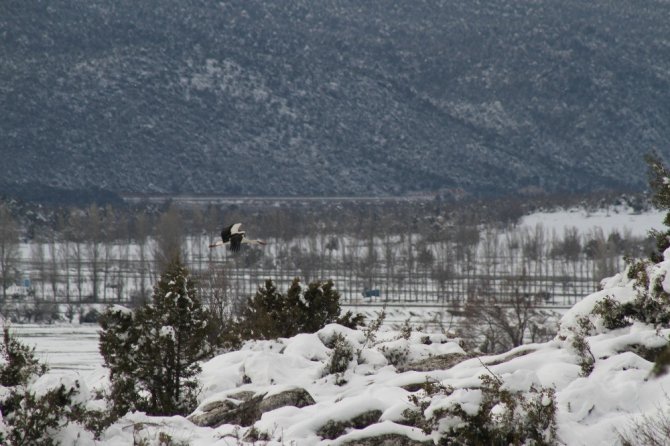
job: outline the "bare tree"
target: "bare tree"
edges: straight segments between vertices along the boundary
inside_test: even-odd
[[[148,286],[147,282],[149,271],[149,262],[147,250],[147,239],[149,231],[149,223],[145,215],[141,213],[136,217],[135,226],[135,234],[138,247],[137,260],[139,264],[137,269],[138,279],[138,284],[139,292],[137,297],[138,303],[145,303],[148,299]]]
[[[61,235],[61,240],[57,256],[59,265],[62,272],[62,276],[65,286],[65,300],[69,303],[71,297],[70,295],[71,291],[70,286],[70,240],[66,233],[66,220],[62,214],[58,216],[57,224]]]
[[[171,262],[178,258],[183,258],[184,252],[183,253],[184,235],[183,221],[179,211],[175,205],[171,205],[159,218],[156,229],[156,243],[154,253],[154,257],[159,271],[163,271]]]
[[[394,285],[394,281],[396,273],[399,254],[398,244],[399,243],[396,237],[392,236],[386,228],[385,228],[383,233],[382,248],[383,259],[385,263],[384,267],[385,275],[386,290],[384,294],[385,299],[390,299],[388,298],[395,294],[393,291]],[[389,291],[389,287],[391,287],[391,291]]]
[[[208,308],[215,319],[220,322],[224,322],[229,320],[235,315],[241,300],[240,298],[234,298],[230,290],[230,284],[228,278],[223,269],[212,263],[211,262],[208,269],[198,276],[196,282],[201,300]]]
[[[432,249],[422,240],[417,247],[417,269],[416,278],[420,276],[423,287],[424,300],[427,299],[428,293],[428,281],[432,271],[431,269],[435,261],[435,255]]]
[[[358,275],[363,281],[365,289],[371,289],[375,284],[375,272],[378,259],[375,244],[375,239],[373,234],[369,233],[367,239],[364,243],[366,247],[364,256],[359,256],[358,269]],[[362,250],[359,246],[355,251],[362,252]]]
[[[46,272],[48,281],[51,287],[51,291],[54,301],[56,301],[58,297],[58,290],[59,276],[61,267],[59,263],[58,241],[56,231],[50,231],[48,238],[48,244],[47,248],[48,254],[48,267]]]
[[[587,257],[592,263],[592,277],[598,282],[603,278],[611,276],[617,272],[617,260],[619,256],[615,244],[609,241],[605,236],[602,228],[595,228],[589,232],[587,241],[584,247],[584,251]]]
[[[70,243],[71,251],[71,257],[74,264],[75,272],[75,280],[77,287],[77,292],[78,302],[81,303],[82,299],[84,276],[84,263],[86,257],[84,251],[84,239],[85,224],[82,212],[75,210],[70,212],[68,220],[68,231],[66,235],[67,238],[73,242]]]
[[[499,262],[500,250],[499,232],[495,226],[490,225],[485,228],[482,245],[483,251],[483,265],[485,270],[485,274],[490,275],[496,275],[498,262]]]
[[[413,234],[410,230],[407,235],[402,237],[403,242],[406,242],[406,246],[404,251],[405,267],[406,269],[405,274],[397,278],[401,281],[407,279],[408,288],[409,294],[409,300],[412,300],[413,284],[411,280],[410,280],[413,275],[415,268],[416,260],[414,251]]]
[[[118,248],[117,254],[118,252],[117,266],[114,272],[114,282],[116,285],[116,299],[118,303],[124,300],[124,294],[126,291],[127,279],[131,271],[130,264],[130,243],[122,243]]]
[[[109,205],[105,208],[104,217],[101,222],[102,226],[102,230],[100,240],[102,244],[102,287],[103,285],[102,297],[103,301],[107,302],[107,292],[108,288],[118,289],[119,283],[110,283],[110,278],[115,249],[114,242],[118,226],[116,219],[116,214],[113,208]]]
[[[206,236],[206,225],[205,216],[199,208],[194,209],[192,214],[191,233],[189,237],[190,242],[189,247],[189,251],[192,258],[191,266],[201,272],[204,269],[203,262],[204,255],[203,248],[210,243],[202,238]]]
[[[445,249],[439,251],[438,259],[431,273],[432,279],[438,283],[440,294],[440,299],[444,304],[447,300],[448,296],[447,287],[447,283],[453,280],[455,276],[453,264],[449,252]]]
[[[2,290],[3,303],[7,298],[7,288],[12,284],[14,277],[14,270],[17,266],[19,261],[19,234],[18,225],[7,207],[4,203],[0,205],[0,278]]]
[[[536,342],[548,339],[555,331],[551,313],[540,308],[543,303],[543,297],[540,293],[533,295],[522,291],[528,279],[526,275],[506,280],[503,289],[494,291],[490,287],[488,293],[477,294],[470,296],[464,307],[463,314],[464,318],[460,335],[468,342],[471,349],[478,350],[485,353],[499,353],[521,345],[527,341]]]
[[[460,223],[454,227],[454,237],[455,243],[454,248],[456,260],[462,265],[461,270],[464,274],[465,290],[473,289],[475,285],[473,281],[476,270],[477,251],[479,246],[480,238],[479,229],[476,224]]]
[[[44,245],[40,239],[34,239],[30,246],[30,255],[34,271],[37,271],[37,281],[40,286],[40,294],[39,298],[42,300],[46,300],[45,295],[45,287],[47,280],[47,271],[48,271],[45,252]]]
[[[515,273],[517,268],[520,246],[521,245],[519,231],[516,229],[510,231],[506,231],[503,246],[504,260],[507,265],[508,272]]]
[[[99,287],[101,268],[101,250],[102,226],[100,213],[97,205],[93,204],[88,210],[86,221],[86,231],[88,262],[90,272],[92,291],[92,297],[93,301],[97,302],[99,298]]]
[[[543,225],[537,224],[534,228],[525,230],[522,234],[521,240],[522,242],[522,253],[524,258],[526,270],[539,277],[542,273],[542,266],[545,255],[544,254],[547,244],[545,231]]]
[[[581,238],[578,229],[575,227],[564,227],[564,233],[563,240],[561,244],[561,253],[565,260],[572,262],[578,262],[580,254],[582,250],[581,242]]]

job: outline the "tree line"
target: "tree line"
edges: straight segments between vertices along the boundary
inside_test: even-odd
[[[39,231],[14,216],[6,203],[0,205],[0,273],[3,305],[20,306],[12,292],[29,277],[31,297],[45,305],[59,303],[75,306],[83,303],[146,302],[151,287],[170,258],[179,255],[202,283],[223,285],[229,295],[249,295],[268,278],[287,283],[298,275],[306,281],[330,277],[338,283],[345,302],[366,301],[365,290],[375,290],[384,301],[460,304],[475,297],[514,293],[510,283],[515,280],[527,294],[542,295],[549,304],[570,304],[596,288],[599,280],[622,269],[624,255],[639,257],[647,250],[651,239],[635,237],[628,231],[581,233],[577,228],[566,228],[563,233],[554,233],[540,226],[519,228],[517,219],[488,219],[491,210],[484,208],[481,215],[464,206],[457,214],[438,200],[427,202],[310,204],[242,209],[238,205],[197,207],[181,206],[173,203],[132,208],[99,207],[95,204],[83,209],[60,209]],[[247,230],[272,242],[264,250],[249,248],[233,258],[224,249],[210,250],[207,243],[217,238],[222,222],[244,221]]]

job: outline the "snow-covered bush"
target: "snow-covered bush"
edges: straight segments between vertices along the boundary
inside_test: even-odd
[[[608,329],[621,328],[630,325],[635,321],[657,326],[670,324],[670,295],[663,285],[667,269],[663,262],[653,263],[647,260],[634,260],[628,259],[627,278],[633,281],[633,287],[635,291],[635,298],[625,302],[620,302],[608,295],[595,304],[591,313],[600,318],[604,327]]]
[[[110,369],[111,391],[110,396],[115,416],[121,416],[130,410],[140,410],[153,415],[186,414],[195,407],[197,390],[196,376],[200,371],[199,361],[208,357],[212,349],[207,341],[210,319],[208,311],[202,306],[188,272],[177,258],[168,267],[154,288],[153,302],[133,311],[117,306],[109,308],[101,317],[100,350],[106,366]]]
[[[658,407],[657,411],[652,415],[644,415],[634,420],[620,435],[621,446],[637,446],[641,445],[650,446],[666,446],[670,437],[670,415],[665,407]],[[669,401],[666,401],[666,406]]]
[[[661,262],[663,259],[663,254],[670,244],[670,172],[657,154],[648,154],[645,159],[648,165],[649,171],[649,183],[650,187],[653,192],[652,198],[652,202],[658,209],[664,209],[669,211],[666,215],[664,223],[669,229],[662,231],[652,231],[652,235],[656,240],[656,252],[652,253],[651,258],[652,262]]]
[[[657,244],[657,251],[652,253],[649,259],[627,259],[627,270],[625,275],[632,284],[635,296],[624,301],[608,295],[594,302],[590,314],[603,327],[608,330],[620,329],[638,323],[647,324],[658,328],[667,327],[670,323],[670,283],[667,279],[670,266],[670,228],[664,231],[653,231]],[[650,186],[653,192],[652,202],[659,208],[668,210],[664,224],[670,227],[670,172],[657,156],[651,155],[646,159],[649,166]],[[655,348],[645,356],[656,362],[651,374],[657,376],[665,373],[670,361],[670,343],[664,348]],[[582,334],[589,335],[589,329]],[[622,276],[618,281],[623,282]]]
[[[626,327],[632,323],[628,318],[628,306],[631,304],[622,304],[610,296],[606,296],[604,299],[596,303],[592,311],[593,314],[601,317],[603,322],[604,327],[610,330]]]
[[[406,421],[439,439],[439,444],[490,445],[498,444],[503,445],[514,444],[557,445],[556,428],[556,414],[557,408],[553,389],[531,386],[527,392],[512,390],[496,375],[484,374],[479,376],[480,384],[478,388],[456,390],[438,383],[427,382],[414,394],[410,396],[410,401],[415,408],[406,410],[403,414]]]
[[[336,374],[345,372],[353,359],[354,355],[353,347],[341,333],[337,333],[331,340],[331,342],[326,346],[331,349],[330,360],[328,367],[328,374]]]
[[[572,329],[570,345],[579,358],[579,364],[582,376],[588,376],[593,370],[595,362],[595,358],[592,352],[587,338],[594,328],[594,327],[587,315],[578,317],[576,326]]]
[[[68,424],[76,422],[87,427],[92,426],[93,416],[84,408],[79,381],[60,380],[56,385],[50,385],[49,380],[37,381],[47,372],[47,367],[35,358],[34,348],[26,347],[10,334],[6,326],[3,331],[3,343],[0,347],[2,358],[0,365],[0,444],[13,446],[30,445],[50,446],[59,444],[55,437]]]
[[[397,367],[404,365],[408,362],[410,352],[409,343],[401,332],[400,339],[392,342],[388,342],[379,346],[379,351],[382,353],[389,363]]]
[[[26,385],[31,378],[43,375],[46,371],[46,366],[38,361],[34,354],[34,349],[24,345],[11,335],[8,328],[4,326],[3,333],[3,343],[0,347],[0,353],[4,361],[0,366],[0,385],[7,387],[11,387],[21,385]]]
[[[13,389],[10,394],[2,403],[0,407],[5,421],[8,425],[6,441],[8,445],[16,446],[27,445],[55,446],[60,443],[53,438],[55,434],[72,421],[86,422],[87,417],[82,403],[75,401],[79,390],[79,383],[75,382],[73,386],[62,385],[47,390],[40,395],[26,389],[21,388]]]
[[[402,414],[404,423],[421,429],[427,434],[431,433],[434,427],[434,420],[426,418],[424,414],[435,397],[451,395],[454,390],[452,387],[443,385],[438,381],[432,381],[427,379],[408,397],[412,407],[404,410]]]

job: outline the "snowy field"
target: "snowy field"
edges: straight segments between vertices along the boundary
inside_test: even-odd
[[[38,359],[49,366],[50,373],[54,374],[87,373],[102,366],[102,358],[98,350],[98,336],[99,326],[94,324],[50,325],[26,324],[11,324],[10,329],[24,344],[34,347]]]
[[[531,228],[541,224],[547,230],[562,234],[565,228],[576,227],[580,233],[587,233],[596,229],[600,229],[606,234],[616,230],[622,233],[629,231],[634,236],[643,237],[652,229],[662,229],[665,212],[654,210],[638,213],[626,208],[614,207],[609,209],[592,212],[577,208],[550,212],[540,212],[525,216],[521,219],[520,226]]]
[[[434,240],[410,234],[404,237],[398,234],[378,235],[371,239],[364,236],[319,234],[286,240],[267,238],[268,245],[253,254],[253,262],[244,256],[231,257],[225,249],[212,250],[207,247],[217,234],[200,234],[189,237],[184,241],[184,260],[192,273],[205,275],[224,269],[231,292],[244,296],[252,295],[268,277],[280,284],[287,284],[296,276],[309,280],[333,278],[345,304],[392,302],[431,303],[437,305],[461,303],[470,289],[486,287],[500,294],[509,293],[505,286],[509,279],[525,275],[527,284],[524,293],[546,295],[547,303],[565,309],[596,289],[600,279],[623,268],[624,248],[601,248],[615,231],[631,246],[638,246],[639,238],[646,236],[650,229],[662,227],[663,213],[656,211],[637,213],[622,207],[611,207],[597,212],[578,209],[539,213],[524,217],[517,226],[505,229],[488,227],[470,228],[479,232],[478,239],[469,240],[473,234],[453,237],[448,227]],[[158,276],[153,258],[155,240],[149,239],[144,243],[107,243],[25,242],[20,245],[20,283],[11,286],[7,293],[18,297],[11,300],[6,316],[18,321],[23,299],[32,294],[43,302],[127,302],[130,296],[149,293]],[[560,254],[567,227],[577,229],[578,250],[574,258]],[[375,298],[363,297],[364,290],[378,290]],[[590,245],[592,255],[587,255],[587,245],[596,241],[602,244]],[[337,240],[337,249],[329,249],[329,242]],[[428,261],[414,261],[427,253]]]
[[[88,372],[93,370],[103,362],[98,352],[98,325],[54,325],[14,324],[11,329],[27,344],[35,346],[39,358],[49,364],[52,373],[64,373],[68,371]],[[588,212],[582,209],[573,209],[560,211],[537,213],[524,217],[519,224],[522,227],[533,228],[539,224],[551,231],[562,233],[565,227],[577,227],[583,234],[600,227],[606,233],[614,230],[629,231],[636,236],[644,236],[652,229],[660,229],[665,215],[662,211],[650,211],[643,213],[634,213],[629,210],[618,208],[593,212]],[[450,328],[455,322],[444,308],[438,305],[400,305],[396,303],[387,307],[387,325],[392,326],[399,326],[408,318],[412,324],[424,326],[426,330],[434,332]],[[364,313],[369,320],[374,319],[376,314],[384,308],[383,304],[373,305],[353,302],[344,309]]]

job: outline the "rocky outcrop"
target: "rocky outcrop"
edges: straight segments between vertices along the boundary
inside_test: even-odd
[[[398,366],[398,372],[413,371],[424,371],[443,370],[448,369],[461,362],[469,358],[469,356],[459,353],[455,353],[451,354],[439,355],[429,357],[415,362]]]
[[[258,407],[264,395],[244,399],[227,398],[211,402],[201,407],[198,412],[189,417],[190,421],[200,426],[215,427],[225,424],[234,424],[242,426],[248,426],[253,424],[263,414],[259,411]]]
[[[257,395],[253,392],[245,391],[230,395],[221,400],[212,401],[202,406],[188,418],[196,425],[210,427],[217,427],[224,424],[233,424],[241,426],[250,426],[260,419],[264,413],[286,406],[304,407],[315,403],[312,397],[304,388],[292,389],[266,397],[267,394]]]
[[[259,404],[259,410],[261,414],[267,412],[286,406],[305,407],[314,404],[315,402],[311,395],[304,388],[295,388],[297,389],[288,390],[280,393],[265,397]]]
[[[349,420],[339,421],[330,420],[317,431],[317,435],[327,439],[334,439],[344,434],[348,428],[362,429],[379,421],[379,419],[382,414],[381,410],[371,410],[359,414]]]

